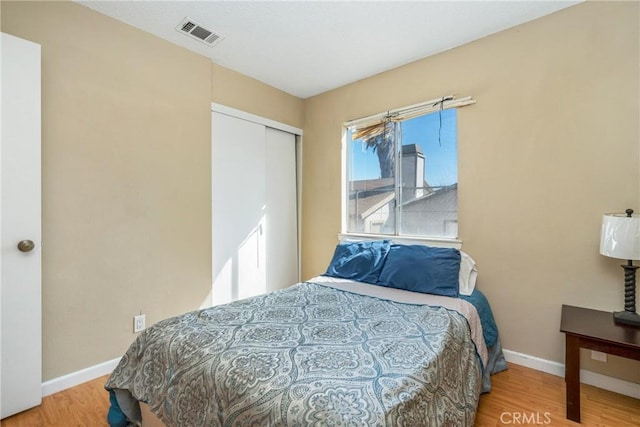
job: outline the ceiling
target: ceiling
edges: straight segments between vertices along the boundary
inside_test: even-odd
[[[575,1],[315,1],[124,1],[76,0],[81,4],[210,58],[215,63],[234,70],[301,98],[306,98],[452,48],[579,3]],[[225,38],[211,47],[176,30],[186,16]]]

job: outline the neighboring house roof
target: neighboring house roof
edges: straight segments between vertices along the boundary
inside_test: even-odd
[[[394,190],[395,178],[382,178],[373,180],[360,180],[351,182],[351,194],[349,202],[349,211],[352,216],[356,215],[363,219],[373,214],[390,202],[395,199],[395,194]],[[457,198],[457,183],[449,186],[443,187],[437,190],[430,186],[424,181],[426,194],[416,198],[406,201],[401,205],[407,207],[419,203],[441,203],[444,198]]]
[[[350,208],[349,212],[355,215],[356,213],[356,206],[358,210],[357,215],[364,219],[374,213],[385,205],[392,201],[395,197],[394,191],[386,191],[379,193],[373,194],[366,197],[358,198],[353,198],[349,200]]]
[[[435,202],[444,198],[453,198],[457,197],[457,183],[449,186],[443,187],[439,189],[425,195],[408,201],[402,204],[406,206],[418,203],[418,202],[431,201]]]
[[[376,212],[387,204],[395,199],[395,193],[393,190],[381,191],[376,192],[369,187],[360,194],[367,194],[362,197],[351,197],[349,201],[349,211],[352,216],[358,215],[360,218],[365,219]],[[434,191],[431,187],[429,190],[430,192],[422,196],[403,203],[403,206],[408,207],[414,204],[423,203],[437,203],[441,204],[444,199],[457,199],[457,183]],[[368,190],[372,190],[370,193]]]
[[[352,181],[350,184],[350,190],[349,211],[352,216],[356,215],[363,219],[369,216],[394,199],[395,178],[388,178],[372,179]]]
[[[374,190],[381,189],[385,187],[389,187],[392,189],[395,184],[395,178],[391,177],[392,178],[387,178],[371,179],[351,181],[350,184],[350,191],[361,191]]]

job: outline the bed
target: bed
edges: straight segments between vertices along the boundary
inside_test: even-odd
[[[480,393],[490,391],[490,375],[506,368],[495,323],[488,301],[478,289],[454,296],[439,295],[394,287],[391,280],[382,285],[350,273],[353,265],[332,275],[331,266],[343,260],[337,249],[327,274],[279,291],[189,313],[162,321],[141,333],[125,354],[105,385],[112,403],[108,418],[112,427],[141,423],[140,401],[166,426],[473,426]],[[372,272],[379,281],[394,245],[386,244],[387,252],[373,251],[374,263],[357,261],[356,271]],[[461,267],[458,261],[456,273],[456,290]],[[351,252],[362,253],[362,244]]]

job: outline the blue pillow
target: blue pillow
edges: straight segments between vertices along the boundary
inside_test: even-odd
[[[385,263],[378,280],[378,284],[385,286],[417,292],[453,297],[458,297],[459,283],[460,253],[457,249],[433,247],[418,245],[392,245],[386,259]]]
[[[337,245],[331,262],[325,274],[327,276],[343,278],[375,284],[377,282],[390,246],[390,240],[379,240],[377,241],[344,242]]]

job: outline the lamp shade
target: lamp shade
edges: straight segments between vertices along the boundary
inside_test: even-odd
[[[600,247],[600,253],[609,257],[628,260],[640,260],[640,215],[634,214],[630,217],[623,213],[612,213],[603,215],[601,234]]]

